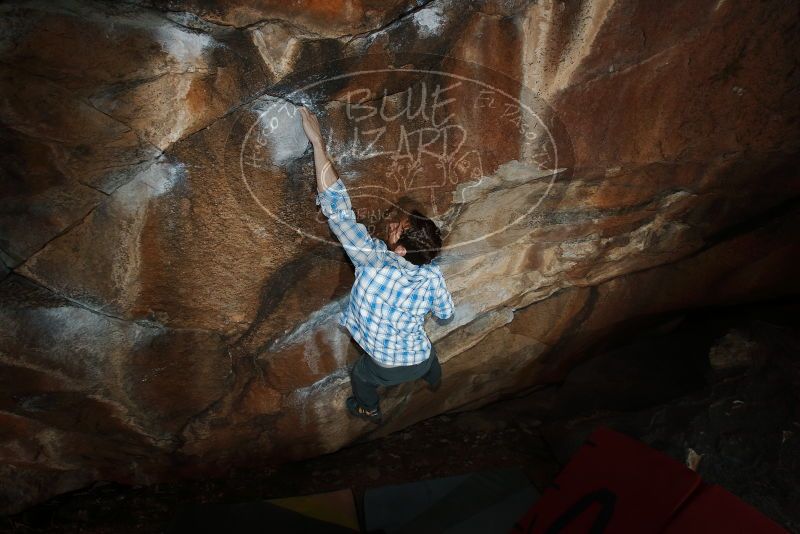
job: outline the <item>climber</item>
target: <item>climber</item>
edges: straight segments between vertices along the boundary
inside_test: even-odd
[[[348,305],[339,318],[339,324],[347,328],[358,346],[360,355],[350,373],[353,395],[347,399],[346,406],[353,416],[378,424],[382,421],[377,390],[378,386],[390,386],[422,378],[427,382],[431,390],[436,391],[441,383],[441,367],[435,350],[423,327],[423,322],[428,312],[443,320],[451,317],[454,311],[453,302],[439,267],[433,262],[442,247],[440,231],[434,222],[416,210],[401,215],[397,221],[385,223],[386,242],[371,236],[365,226],[357,222],[346,188],[334,169],[326,151],[317,118],[304,107],[299,107],[303,128],[313,148],[317,185],[316,203],[327,218],[329,226],[339,240],[355,267],[355,279]]]

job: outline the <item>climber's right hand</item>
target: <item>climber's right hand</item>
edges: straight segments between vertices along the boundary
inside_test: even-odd
[[[298,109],[301,116],[303,129],[312,145],[316,148],[322,145],[322,137],[319,122],[316,116],[303,106],[300,106]]]

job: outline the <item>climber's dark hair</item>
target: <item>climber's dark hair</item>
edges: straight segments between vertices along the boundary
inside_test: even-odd
[[[442,247],[442,241],[440,231],[434,222],[417,210],[413,210],[410,214],[408,218],[410,226],[402,234],[397,243],[406,249],[405,259],[416,265],[422,265],[430,263],[433,259],[437,257]]]

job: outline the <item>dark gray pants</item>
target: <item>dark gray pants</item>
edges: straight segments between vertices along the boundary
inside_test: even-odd
[[[418,364],[388,368],[378,365],[361,347],[357,345],[361,355],[355,364],[351,372],[351,386],[357,402],[368,410],[373,410],[379,407],[379,397],[377,391],[378,386],[388,387],[421,378],[431,385],[436,384],[441,378],[442,373],[440,363],[433,345],[428,359]]]

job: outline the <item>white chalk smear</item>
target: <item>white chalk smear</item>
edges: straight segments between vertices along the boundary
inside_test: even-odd
[[[169,192],[178,184],[183,181],[186,175],[186,166],[181,162],[170,162],[162,160],[155,163],[148,168],[141,176],[141,181],[149,187],[149,191],[152,196],[161,196]]]
[[[414,14],[413,19],[418,28],[419,34],[424,37],[428,37],[437,35],[444,22],[444,15],[439,11],[438,6],[434,6],[419,11]]]
[[[191,66],[197,66],[207,49],[216,45],[216,41],[209,35],[198,32],[192,32],[171,24],[166,24],[156,28],[154,32],[154,37],[159,43],[164,51],[174,58],[177,62]]]
[[[255,141],[269,151],[275,163],[284,164],[302,156],[308,147],[308,139],[303,129],[301,117],[295,106],[288,102],[277,100],[261,100],[256,110],[259,115],[259,123]]]

